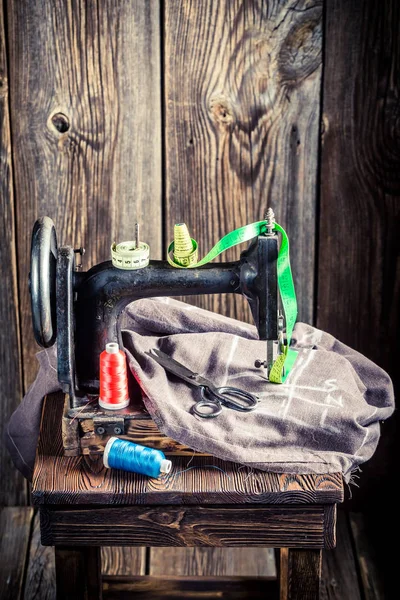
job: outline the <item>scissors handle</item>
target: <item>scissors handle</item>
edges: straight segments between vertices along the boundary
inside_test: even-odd
[[[193,405],[192,409],[193,413],[200,417],[205,418],[212,418],[216,417],[221,414],[222,408],[221,403],[215,395],[213,399],[207,397],[205,392],[206,388],[202,386],[200,389],[201,393],[201,399]]]
[[[217,388],[209,389],[209,392],[222,404],[229,408],[239,411],[245,412],[253,410],[257,405],[258,399],[255,395],[238,388],[227,386]]]
[[[212,388],[201,385],[200,390],[202,399],[193,406],[193,412],[198,416],[205,418],[212,418],[218,416],[222,410],[222,405],[237,411],[245,412],[253,410],[256,407],[258,400],[256,396],[250,393],[235,387],[225,386],[218,388]]]

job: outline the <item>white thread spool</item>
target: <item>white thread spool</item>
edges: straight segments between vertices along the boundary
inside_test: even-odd
[[[111,247],[112,262],[114,267],[125,270],[134,270],[146,267],[149,263],[150,248],[149,245],[139,240],[139,226],[136,222],[135,229],[135,241],[127,241],[117,244],[114,242]]]

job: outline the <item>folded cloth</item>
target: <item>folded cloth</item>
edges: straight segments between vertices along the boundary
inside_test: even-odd
[[[304,323],[297,323],[292,336],[292,347],[299,352],[295,365],[282,385],[268,383],[262,369],[255,368],[254,361],[265,356],[265,342],[258,340],[256,327],[168,298],[138,300],[128,305],[121,321],[123,341],[131,371],[140,384],[146,408],[162,433],[197,451],[206,452],[221,458],[264,470],[297,474],[342,472],[345,480],[349,481],[353,470],[371,457],[377,446],[380,434],[379,422],[389,417],[394,409],[393,387],[388,375],[368,359],[324,332]],[[31,478],[37,441],[43,395],[59,389],[56,370],[56,350],[55,346],[38,353],[40,369],[36,380],[11,418],[6,431],[6,442],[15,464],[27,478]],[[203,419],[193,414],[190,409],[199,398],[199,391],[166,372],[152,357],[145,353],[152,348],[158,348],[219,386],[230,385],[250,391],[260,398],[255,411],[245,413],[225,408],[217,418]]]

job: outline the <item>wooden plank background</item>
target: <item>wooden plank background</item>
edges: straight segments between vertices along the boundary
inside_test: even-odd
[[[95,0],[86,3],[75,0],[7,0],[0,5],[0,190],[1,222],[0,355],[0,429],[37,373],[27,284],[31,227],[37,217],[46,213],[55,220],[60,244],[85,245],[85,269],[109,256],[110,242],[131,237],[134,221],[141,221],[144,240],[151,241],[153,258],[163,254],[175,221],[186,221],[204,253],[230,229],[261,217],[271,204],[279,222],[287,228],[291,240],[293,266],[302,320],[316,324],[367,355],[391,373],[398,387],[400,271],[399,267],[400,179],[399,114],[400,9],[396,0],[267,0],[230,0],[195,2],[188,0]],[[352,501],[372,512],[389,491],[398,448],[398,416],[384,425],[384,437],[374,458],[363,468],[361,487]],[[0,504],[25,504],[27,489],[0,446],[1,485]],[[243,299],[224,296],[191,300],[202,306],[240,318],[250,318]],[[237,258],[237,248],[226,257]]]
[[[36,374],[35,345],[32,334],[29,292],[26,283],[29,271],[30,229],[37,217],[46,213],[55,221],[59,245],[85,246],[85,269],[109,257],[112,240],[132,239],[136,219],[143,223],[143,239],[152,237],[152,256],[161,258],[161,117],[159,3],[154,1],[120,2],[105,0],[89,2],[39,0],[33,3],[28,0],[8,0],[8,41],[10,70],[11,118],[14,150],[15,190],[18,199],[16,212],[20,291],[19,306],[23,335],[24,384],[28,387]]]
[[[166,229],[168,240],[172,239],[174,222],[184,221],[190,225],[192,236],[199,242],[200,252],[205,254],[223,235],[234,228],[263,218],[268,206],[273,206],[279,223],[286,228],[296,248],[293,254],[293,269],[299,301],[299,318],[308,322],[312,321],[314,308],[315,230],[322,52],[322,3],[311,0],[291,0],[260,2],[222,0],[218,2],[190,2],[171,0],[166,3],[164,28],[165,174]],[[198,305],[239,318],[249,318],[247,301],[235,295],[212,296],[190,300]],[[229,260],[238,259],[240,250],[236,248],[226,254]]]
[[[400,269],[400,4],[395,0],[364,0],[333,0],[326,3],[325,46],[325,71],[323,95],[323,144],[321,156],[321,187],[319,231],[318,307],[316,324],[366,355],[390,373],[398,393],[399,387]],[[393,493],[393,481],[398,469],[400,418],[397,411],[381,428],[383,435],[373,459],[361,467],[359,488],[352,487],[352,508],[363,508],[366,515],[367,531],[377,548],[385,547],[389,541],[390,532],[400,527],[400,516],[389,500]],[[377,552],[377,557],[386,582],[395,580],[397,565],[394,554]]]
[[[0,9],[0,212],[1,216],[0,231],[1,238],[0,249],[1,280],[0,297],[0,432],[6,434],[6,424],[12,412],[18,405],[22,396],[22,371],[18,303],[17,270],[14,193],[13,192],[13,176],[9,111],[8,67],[7,63],[5,39],[5,25],[3,15],[3,5]],[[5,448],[3,443],[0,443],[0,475],[2,483],[0,489],[0,506],[10,504],[15,505],[26,503],[26,487],[22,477],[17,473]]]
[[[361,3],[356,0],[335,0],[327,5],[324,100],[323,122],[324,128],[321,162],[321,187],[317,325],[366,355],[389,372],[398,388],[398,365],[400,358],[398,339],[400,324],[400,141],[399,137],[400,47],[400,7],[398,2],[387,0],[377,3],[372,0]],[[399,420],[396,414],[385,425],[383,442],[373,460],[364,467],[368,476],[363,478],[363,493],[372,500],[371,493],[381,495],[381,477],[388,477],[397,464],[395,446]]]

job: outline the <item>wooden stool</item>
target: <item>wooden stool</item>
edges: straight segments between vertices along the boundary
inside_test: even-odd
[[[195,457],[188,468],[189,457],[174,457],[172,471],[158,480],[139,475],[104,469],[101,458],[96,461],[87,456],[67,457],[63,455],[61,428],[63,396],[45,398],[32,490],[33,503],[40,508],[42,544],[55,546],[56,560],[57,594],[58,599],[97,599],[102,597],[100,546],[150,546],[272,547],[281,549],[280,572],[281,599],[311,600],[319,597],[321,565],[321,549],[335,547],[336,521],[336,504],[343,501],[342,474],[295,476],[257,471],[252,473],[249,469],[211,457]],[[153,597],[149,586],[149,597]]]

